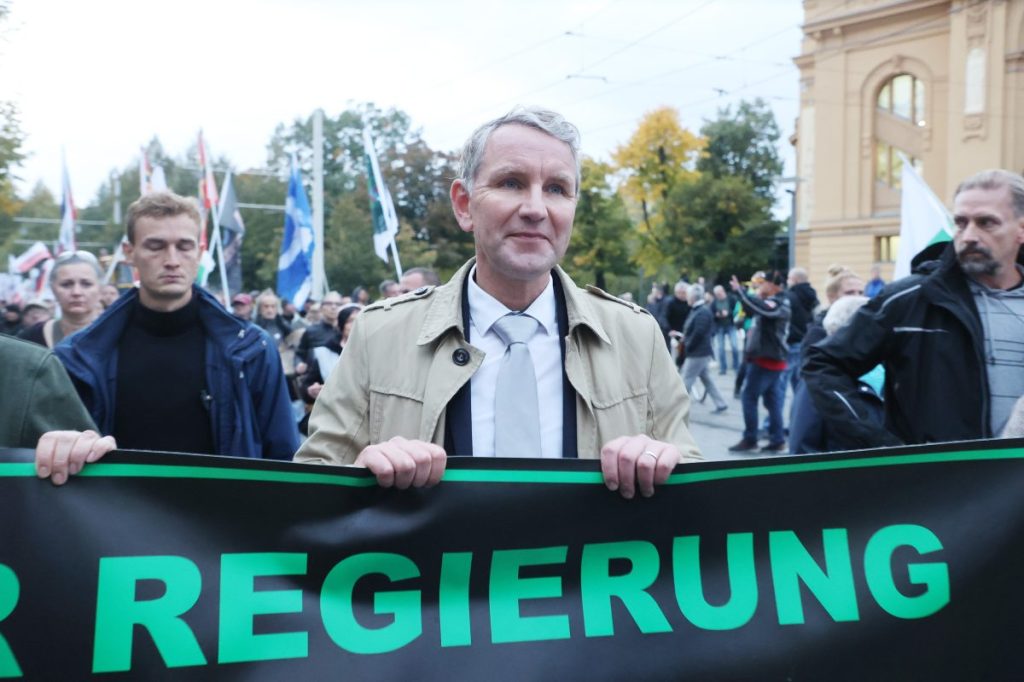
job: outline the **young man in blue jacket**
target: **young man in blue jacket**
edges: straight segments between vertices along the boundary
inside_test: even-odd
[[[194,285],[199,265],[199,212],[193,201],[166,191],[143,196],[128,208],[124,254],[139,273],[140,288],[121,297],[93,325],[71,337],[55,349],[99,431],[122,448],[289,460],[300,443],[276,346],[259,327],[234,317],[212,296]],[[37,448],[37,471],[61,480],[113,447],[111,440],[73,431],[45,435]]]

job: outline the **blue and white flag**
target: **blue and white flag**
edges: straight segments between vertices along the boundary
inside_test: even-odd
[[[291,164],[291,172],[285,210],[285,224],[278,269],[277,292],[282,299],[290,301],[297,307],[301,307],[310,296],[312,287],[312,271],[314,239],[310,206],[300,176],[296,159],[293,154]]]

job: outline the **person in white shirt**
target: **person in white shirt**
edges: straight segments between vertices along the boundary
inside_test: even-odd
[[[368,466],[382,486],[431,486],[441,480],[448,455],[600,458],[605,485],[627,497],[651,495],[681,461],[701,458],[687,427],[689,402],[655,320],[642,308],[593,288],[579,289],[557,265],[567,251],[578,195],[580,174],[578,129],[558,114],[542,109],[519,108],[479,128],[464,147],[460,174],[451,187],[452,206],[461,229],[474,235],[476,256],[442,287],[421,287],[401,297],[367,306],[337,367],[320,394],[310,420],[309,437],[295,456],[298,461]]]

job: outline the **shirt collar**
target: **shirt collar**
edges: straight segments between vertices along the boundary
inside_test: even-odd
[[[497,320],[513,311],[481,288],[475,281],[475,264],[469,274],[467,295],[472,323],[476,330],[485,335]],[[529,315],[538,321],[549,335],[558,335],[557,316],[557,309],[552,280],[549,274],[547,286],[528,308],[522,312]]]

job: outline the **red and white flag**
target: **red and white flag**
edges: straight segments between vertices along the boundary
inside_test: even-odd
[[[208,246],[207,231],[207,218],[218,210],[219,202],[218,192],[211,165],[209,164],[202,132],[200,129],[198,141],[198,152],[201,175],[199,183],[199,191],[202,209],[202,216],[200,234],[200,267],[197,274],[197,283],[201,286],[205,286],[209,276],[215,266],[215,262]]]
[[[218,192],[213,173],[212,166],[208,163],[207,154],[201,129],[199,133],[198,150],[200,168],[202,175],[202,179],[200,183],[200,194],[203,206],[207,210],[217,207],[219,203]]]
[[[19,274],[24,275],[40,265],[44,261],[52,258],[52,254],[43,242],[37,241],[31,247],[18,257],[12,257],[9,262],[9,272],[12,274]]]

